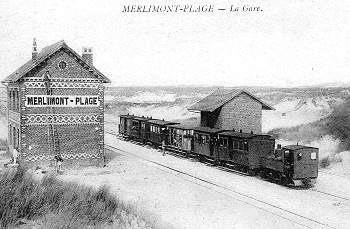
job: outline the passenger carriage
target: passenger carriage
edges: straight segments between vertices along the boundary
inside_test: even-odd
[[[201,161],[208,159],[214,160],[216,162],[218,158],[217,151],[214,149],[217,142],[218,137],[218,133],[225,131],[223,130],[214,128],[204,127],[195,127],[194,130],[194,154],[198,156]]]
[[[193,150],[193,138],[194,134],[193,127],[185,125],[177,124],[173,125],[168,126],[169,132],[168,136],[167,149],[181,153],[186,155],[187,157]]]
[[[133,117],[133,116],[128,114],[126,115],[121,115],[119,116],[120,120],[119,125],[119,133],[123,135],[124,136],[129,136],[131,128],[131,120]]]
[[[162,145],[162,141],[164,141],[164,144],[167,145],[168,135],[168,127],[172,125],[178,124],[180,123],[175,122],[157,119],[150,119],[149,121],[148,119],[149,128],[149,132],[147,140],[153,144],[157,146]]]
[[[150,118],[142,116],[137,116],[131,115],[127,114],[129,115],[122,115],[120,116],[119,133],[123,134],[125,136],[136,139],[140,140],[144,140],[146,136],[146,130],[147,130],[143,124],[147,122]]]
[[[214,153],[217,157],[216,160],[224,164],[228,164],[232,166],[236,169],[247,173],[254,174],[261,168],[261,157],[273,153],[275,145],[275,139],[268,135],[256,134],[231,131],[225,131],[218,134],[218,143],[214,149],[218,152]]]

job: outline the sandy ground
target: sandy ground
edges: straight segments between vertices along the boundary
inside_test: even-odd
[[[68,170],[60,177],[65,180],[78,182],[94,186],[107,185],[115,193],[125,200],[134,203],[141,208],[156,214],[163,220],[173,225],[177,228],[270,228],[350,228],[350,181],[347,177],[340,177],[325,173],[320,173],[318,181],[315,187],[309,190],[288,188],[253,177],[242,176],[200,163],[194,160],[180,158],[169,155],[163,157],[160,151],[119,140],[114,136],[107,134],[105,139],[106,143],[131,153],[119,152],[111,153],[114,157],[106,168],[96,168],[92,167],[76,170]],[[217,184],[219,188],[182,174],[171,171],[136,157],[134,155],[166,165]],[[316,191],[326,192],[332,194],[328,195]],[[331,195],[335,195],[349,200],[339,198]]]

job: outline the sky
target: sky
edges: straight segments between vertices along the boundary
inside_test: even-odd
[[[286,1],[276,0],[219,0],[215,1],[183,0],[132,0],[127,1],[89,0],[66,0],[34,1],[0,0],[0,78],[6,77],[27,61],[31,57],[32,39],[36,37],[39,50],[46,46],[63,39],[71,47],[81,54],[81,46],[92,46],[94,53],[94,66],[111,79],[113,86],[167,86],[190,85],[215,86],[264,86],[285,87],[304,86],[337,82],[350,83],[350,0],[290,0]],[[209,13],[122,13],[123,6],[131,4],[141,5],[204,4],[214,4],[214,8],[228,8],[232,5],[241,9],[244,5],[261,7],[262,12],[241,12],[216,11]]]

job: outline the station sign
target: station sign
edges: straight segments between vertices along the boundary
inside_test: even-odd
[[[80,96],[73,95],[75,96],[67,95],[26,95],[25,106],[28,107],[98,107],[100,104],[100,102],[97,95],[90,95]]]

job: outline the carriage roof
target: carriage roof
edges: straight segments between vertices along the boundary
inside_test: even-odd
[[[152,124],[164,126],[165,125],[172,125],[177,124],[179,123],[165,120],[155,119],[150,119],[152,120],[147,121]]]
[[[301,145],[289,145],[281,147],[284,149],[291,150],[309,149],[317,149],[319,148],[309,146]]]
[[[229,131],[226,131],[219,133],[219,135],[233,137],[240,138],[244,138],[248,139],[252,138],[267,139],[272,139],[272,136],[268,135],[261,134],[247,133],[243,132]]]
[[[224,130],[215,128],[205,127],[194,127],[194,129],[193,127],[194,131],[207,133],[213,134],[218,133],[224,131],[226,130]]]

